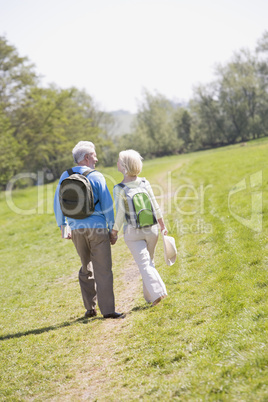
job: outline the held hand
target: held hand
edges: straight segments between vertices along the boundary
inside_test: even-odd
[[[118,238],[117,233],[116,231],[112,230],[113,231],[109,232],[110,241],[111,245],[114,245],[116,242]]]
[[[116,238],[114,237],[110,237],[110,244],[113,245],[116,243],[117,239],[117,236]]]
[[[162,230],[161,228],[161,232],[164,233],[162,234],[166,236],[168,232],[168,231],[165,226]]]
[[[69,227],[65,225],[61,225],[61,237],[64,239],[70,239],[72,238],[71,231],[69,230],[67,230],[67,228],[71,229]]]
[[[163,218],[159,218],[158,221],[161,231],[163,234],[163,235],[167,235],[168,231],[165,225]]]

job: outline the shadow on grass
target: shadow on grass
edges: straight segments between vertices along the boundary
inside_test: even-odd
[[[137,306],[133,308],[132,308],[131,312],[141,311],[144,310],[151,309],[152,306],[148,304],[147,305],[143,305]]]
[[[0,341],[9,339],[18,338],[29,335],[38,335],[47,332],[53,331],[62,328],[74,325],[78,323],[84,323],[84,324],[95,321],[96,320],[104,320],[104,318],[102,317],[97,317],[89,319],[84,317],[82,317],[72,321],[66,322],[60,323],[62,324],[53,325],[41,328],[31,330],[23,332],[19,332],[14,334],[9,334],[1,336],[0,337]]]
[[[35,329],[17,333],[4,335],[0,336],[0,341],[17,338],[30,335],[38,335],[43,333],[52,331],[57,330],[61,328],[68,327],[74,325],[78,323],[82,323],[85,324],[93,322],[97,320],[106,320],[105,318],[101,317],[88,318],[84,317],[81,317],[73,321],[66,321],[60,324],[48,326],[46,327]],[[151,308],[151,306],[149,305],[142,305],[140,306],[135,307],[129,312],[131,313],[133,312],[145,310]],[[125,318],[128,314],[129,313],[125,313],[121,318]]]

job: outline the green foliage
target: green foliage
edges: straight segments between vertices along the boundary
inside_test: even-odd
[[[29,88],[36,84],[37,78],[33,69],[33,65],[29,64],[27,57],[20,57],[15,47],[8,44],[8,42],[5,37],[0,36],[0,107],[8,112],[17,107],[17,104],[23,99]]]
[[[169,101],[163,96],[159,94],[153,95],[146,91],[145,90],[143,103],[140,107],[137,117],[137,124],[138,128],[135,136],[138,140],[137,146],[142,147],[145,154],[155,156],[161,156],[171,154],[179,148],[180,143],[173,127],[173,121],[174,109]],[[145,139],[144,147],[142,139]]]
[[[73,165],[71,150],[78,141],[87,139],[95,143],[100,158],[105,155],[103,148],[110,146],[112,142],[106,135],[104,127],[111,118],[108,114],[97,110],[92,98],[84,90],[80,91],[75,88],[63,90],[53,86],[43,88],[39,86],[32,67],[28,62],[27,58],[19,57],[15,48],[7,43],[6,39],[1,37],[0,42],[0,134],[1,152],[0,156],[2,163],[0,185],[3,188],[13,176],[22,172],[29,172],[35,174],[39,171],[50,174],[50,177],[59,177],[62,171]],[[107,158],[102,158],[108,163]]]
[[[241,51],[240,54],[236,54],[232,62],[224,68],[218,67],[218,73],[222,76],[219,97],[220,103],[222,108],[226,114],[226,121],[232,123],[228,125],[228,134],[232,142],[239,141],[245,141],[252,138],[257,138],[262,135],[263,129],[267,129],[268,127],[262,127],[260,118],[259,107],[262,100],[266,98],[267,103],[267,96],[261,88],[261,81],[258,72],[258,66],[256,58],[251,56],[249,52]]]
[[[195,97],[191,104],[191,109],[194,115],[193,134],[195,141],[199,142],[200,147],[211,147],[245,141],[267,135],[268,129],[266,114],[267,114],[268,102],[266,87],[264,83],[267,78],[264,73],[260,74],[260,65],[257,58],[251,55],[248,51],[243,50],[239,53],[236,53],[232,61],[224,66],[217,66],[216,73],[219,79],[212,84],[205,86],[200,86],[195,89]]]
[[[257,52],[262,53],[267,53],[268,51],[268,31],[265,31],[262,37],[262,38],[259,39],[257,43],[257,49],[256,47]]]
[[[174,119],[175,123],[175,129],[177,133],[178,138],[182,140],[183,142],[183,149],[186,150],[191,144],[191,133],[192,119],[191,115],[187,109],[182,108],[178,108],[175,113]]]
[[[0,136],[0,188],[4,187],[5,184],[11,179],[18,169],[22,168],[22,164],[20,154],[20,147],[18,141],[13,137],[12,133],[11,124],[9,119],[3,112],[2,114],[0,108],[0,133],[6,133]]]
[[[3,188],[8,181],[23,167],[23,157],[25,153],[19,140],[14,136],[15,128],[13,122],[14,113],[24,100],[31,88],[36,85],[38,80],[34,71],[33,65],[31,65],[26,57],[20,57],[15,47],[11,46],[4,37],[0,36],[0,167],[0,188]]]
[[[193,119],[191,134],[192,134],[192,143],[193,149],[216,147],[225,143],[226,132],[225,123],[225,118],[221,111],[216,92],[216,84],[213,84],[205,86],[200,86],[195,89],[195,96],[190,105],[190,109],[192,113]]]
[[[72,149],[77,142],[85,138],[90,138],[92,142],[97,142],[98,136],[100,130],[93,118],[92,113],[92,99],[83,92],[82,93],[75,89],[63,90],[52,87],[46,89],[40,88],[35,88],[30,92],[21,108],[18,109],[14,118],[16,121],[16,131],[15,136],[27,151],[27,154],[24,159],[24,165],[31,171],[42,170],[52,172],[54,177],[58,177],[64,169],[73,164],[71,153]]]

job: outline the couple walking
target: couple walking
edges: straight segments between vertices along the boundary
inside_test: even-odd
[[[142,229],[137,229],[130,225],[125,218],[127,210],[125,191],[122,185],[132,188],[138,187],[142,179],[138,177],[142,169],[142,159],[139,153],[133,150],[129,150],[120,152],[117,167],[124,177],[121,184],[115,186],[113,191],[116,208],[116,219],[114,219],[113,202],[104,177],[101,173],[95,170],[95,166],[98,161],[94,144],[87,141],[80,141],[74,148],[72,152],[76,166],[72,168],[72,172],[82,174],[90,170],[87,176],[93,191],[95,207],[92,215],[82,219],[67,218],[72,233],[67,237],[72,239],[82,264],[79,274],[79,281],[83,300],[86,310],[85,317],[93,317],[97,315],[96,306],[98,301],[99,308],[104,318],[118,318],[123,317],[123,313],[116,312],[114,299],[111,248],[117,241],[119,231],[123,225],[124,238],[138,266],[142,276],[144,297],[146,301],[155,305],[167,295],[166,288],[154,265],[154,253],[158,237],[158,224]],[[62,211],[59,198],[61,182],[68,177],[70,172],[66,171],[61,176],[56,191],[54,201],[54,210],[58,226],[63,229],[67,224],[67,220]],[[162,231],[167,234],[161,211],[157,203],[149,182],[145,179],[145,186],[155,211],[156,218]]]

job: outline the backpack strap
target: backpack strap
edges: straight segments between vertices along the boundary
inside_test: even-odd
[[[141,180],[140,186],[141,185],[145,186],[146,184],[146,180],[147,179],[143,178]]]
[[[138,185],[145,185],[146,183],[146,179],[144,178],[142,178],[140,184]],[[122,188],[128,187],[126,185],[122,183],[118,183],[118,187],[119,186]]]
[[[95,171],[95,169],[89,169],[87,170],[83,173],[81,174],[86,177],[86,176]],[[99,202],[99,200],[95,202],[94,205],[96,206]]]
[[[129,209],[127,201],[126,200],[125,209],[125,217],[127,221],[128,223],[130,218],[129,212]],[[116,184],[124,190],[125,197],[126,196],[126,192],[127,192],[129,188],[125,184],[121,183]]]
[[[90,169],[86,170],[83,174],[82,172],[82,175],[86,176],[91,173],[95,171],[95,169]],[[69,175],[69,176],[73,174],[79,174],[79,172],[74,172],[72,168],[71,168],[67,170],[67,172]]]
[[[68,168],[67,172],[69,175],[69,176],[75,173],[74,172],[72,169],[73,168],[69,169]]]
[[[91,173],[95,171],[95,169],[90,169],[86,170],[83,174],[82,172],[82,175],[86,176]]]

